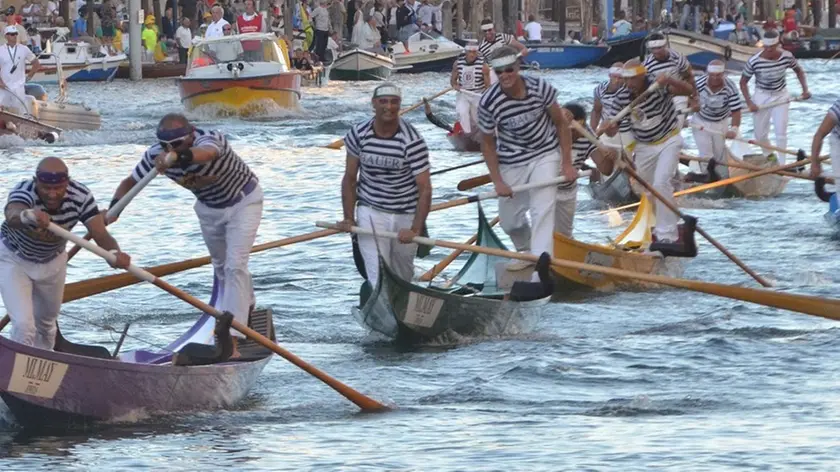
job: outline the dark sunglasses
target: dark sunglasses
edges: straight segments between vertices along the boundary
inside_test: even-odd
[[[393,97],[395,98],[379,98],[377,99],[378,103],[385,105],[385,104],[398,105],[402,102],[400,98]]]
[[[179,139],[168,141],[159,141],[160,146],[164,149],[175,149],[179,148],[183,144],[185,140],[182,138],[183,139]]]
[[[515,67],[509,66],[505,68],[495,69],[494,70],[497,75],[501,75],[503,73],[512,73],[515,71]]]
[[[6,35],[12,36],[16,36],[19,34],[17,33],[6,33]]]

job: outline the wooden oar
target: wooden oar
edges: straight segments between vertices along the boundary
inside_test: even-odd
[[[432,176],[441,174],[460,169],[484,163],[484,158],[477,160],[473,161],[463,164],[431,172],[430,175]]]
[[[765,168],[744,162],[735,162],[728,160],[725,162],[720,162],[716,160],[716,165],[742,169],[753,171],[759,171]],[[711,158],[695,156],[688,154],[680,153],[680,159],[684,160],[707,163],[711,160]],[[794,178],[800,178],[808,180],[816,180],[809,176],[794,172],[780,171],[775,172],[775,174]]]
[[[678,206],[664,196],[648,182],[639,175],[632,167],[629,160],[622,152],[620,159],[625,160],[627,164],[624,169],[628,174],[640,184],[652,195],[669,209],[685,221],[687,216],[680,210]],[[697,224],[696,231],[749,275],[762,285],[766,287],[772,286],[769,282],[755,272],[730,251]],[[599,148],[604,148],[599,140],[581,125],[573,121],[572,126],[582,135]]]
[[[388,409],[385,405],[353,389],[301,359],[292,353],[250,328],[234,320],[231,326],[238,331],[259,344],[269,349],[313,376],[325,383],[365,411],[382,411]],[[158,287],[188,303],[200,310],[217,318],[222,317],[224,313],[204,302],[190,295],[148,272],[131,264],[127,270],[137,277]],[[72,241],[112,263],[116,260],[116,256],[51,222],[48,229],[58,236]],[[29,213],[30,222],[34,217],[30,210],[24,211]]]
[[[420,281],[428,282],[434,279],[439,274],[464,252],[463,250],[455,250],[437,264],[430,269],[419,278]],[[478,235],[477,232],[463,244],[472,245],[477,241]],[[489,222],[489,225],[492,229],[501,219],[497,216]]]
[[[499,198],[498,194],[494,191],[490,191],[477,194],[467,197],[460,198],[437,204],[434,207],[435,210],[439,210],[476,202],[488,199],[492,199]],[[567,182],[566,178],[561,176],[546,181],[530,183],[512,187],[511,190],[514,194],[520,192],[546,187],[558,185]],[[591,171],[584,171],[578,173],[578,178],[583,177],[591,176]]]
[[[828,64],[828,62],[838,57],[839,54],[840,56],[840,50],[838,50],[838,52],[833,55],[833,56],[828,59],[827,58],[824,62],[824,66],[826,64]]]
[[[764,104],[757,107],[758,111],[770,109],[778,106],[786,104],[806,100],[802,96],[790,97],[782,100]],[[749,112],[756,113],[751,111]]]
[[[840,320],[840,300],[788,293],[759,288],[752,288],[675,278],[618,269],[597,265],[576,262],[562,259],[552,258],[551,262],[555,266],[582,271],[594,272],[626,279],[632,279],[690,290],[792,311],[821,317],[834,320]],[[537,262],[539,258],[532,254],[507,251],[499,249],[421,237],[415,237],[414,243],[480,253],[512,259]],[[394,239],[398,237],[396,233],[376,231],[376,237]],[[354,227],[350,231],[360,234],[374,235],[372,231]],[[316,222],[318,227],[338,229],[335,225],[325,222]]]
[[[749,139],[734,137],[736,138],[725,138],[732,140],[754,145],[765,149],[799,157],[804,154],[804,150],[794,151],[782,148],[769,144],[760,142],[754,139]],[[709,129],[708,128],[697,124],[689,124],[692,128],[704,131],[713,134],[725,136],[727,133]]]
[[[658,89],[661,85],[657,82],[655,82],[651,85],[637,97],[630,102],[632,103],[629,104],[617,114],[608,121],[610,123],[616,124],[620,122],[625,116],[631,112],[633,108],[639,104],[648,94]],[[601,136],[604,132],[603,130],[599,132],[598,131],[597,136]]]
[[[492,181],[489,174],[482,175],[462,180],[458,183],[457,188],[460,191],[467,191],[477,187],[485,185],[491,183]]]
[[[423,100],[407,108],[400,110],[399,117],[418,108],[424,105],[424,101]],[[331,149],[341,149],[344,145],[344,138],[337,140],[324,147]],[[453,90],[454,88],[450,87],[441,91],[429,98],[424,99],[427,101],[431,101]]]

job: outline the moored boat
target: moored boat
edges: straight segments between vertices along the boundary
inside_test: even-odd
[[[67,429],[87,426],[92,422],[116,420],[133,416],[225,408],[235,405],[246,396],[271,358],[272,352],[249,340],[239,343],[241,357],[207,365],[186,365],[181,361],[173,362],[173,353],[185,353],[190,345],[212,343],[215,319],[205,313],[189,331],[167,346],[164,351],[133,351],[124,353],[115,358],[104,347],[73,344],[59,335],[54,352],[23,345],[0,336],[0,394],[18,423],[27,428]],[[257,310],[250,315],[249,327],[274,340],[271,310]]]
[[[98,45],[84,41],[71,41],[65,40],[70,31],[65,28],[59,28],[67,32],[56,35],[57,40],[48,41],[44,53],[38,56],[41,67],[34,75],[31,81],[38,83],[55,83],[59,82],[57,61],[61,63],[62,71],[68,82],[95,81],[109,81],[114,78],[121,63],[127,61],[127,56],[123,54],[111,54],[104,48]]]
[[[273,106],[288,109],[297,109],[299,105],[301,78],[299,72],[290,70],[272,34],[256,33],[248,33],[201,40],[192,46],[186,75],[178,80],[181,101],[189,111],[204,105],[215,105],[226,111],[230,110],[241,115],[258,114]]]
[[[388,48],[392,55],[395,65],[395,71],[402,73],[443,72],[451,71],[454,61],[465,49],[441,35],[436,37],[424,32],[418,32],[408,38],[408,51],[402,41],[397,41]]]
[[[380,276],[377,287],[372,290],[367,282],[362,283],[361,306],[353,309],[353,313],[363,326],[400,343],[416,343],[436,339],[446,335],[469,336],[500,335],[527,330],[549,303],[553,289],[551,282],[513,282],[509,288],[497,280],[498,265],[504,266],[508,259],[476,253],[472,253],[461,270],[445,286],[421,286],[398,278],[384,262],[380,262]],[[504,249],[504,246],[492,230],[479,206],[479,227],[476,245]],[[541,272],[549,279],[547,263]]]
[[[594,64],[606,54],[608,50],[608,46],[589,45],[577,44],[528,44],[529,51],[528,55],[523,58],[523,62],[535,68],[542,69],[554,69],[583,68]]]
[[[352,81],[383,80],[390,78],[391,74],[395,67],[395,63],[390,57],[359,49],[355,49],[341,53],[333,63],[331,68],[329,77],[331,80]]]
[[[668,41],[669,47],[686,56],[689,61],[694,68],[705,69],[709,62],[716,59],[724,61],[727,70],[734,72],[741,72],[746,64],[750,57],[761,51],[759,48],[739,45],[731,42],[718,39],[707,35],[703,35],[683,30],[673,29],[663,30]]]

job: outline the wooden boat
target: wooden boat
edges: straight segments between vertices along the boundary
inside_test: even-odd
[[[538,317],[550,300],[553,289],[552,284],[512,282],[510,301],[505,299],[505,284],[497,281],[497,265],[504,265],[508,259],[476,253],[472,253],[462,269],[446,286],[420,286],[401,279],[380,259],[380,275],[377,287],[372,290],[368,282],[362,284],[360,307],[352,311],[361,324],[370,330],[402,343],[419,343],[452,334],[461,336],[506,334],[514,330],[519,332]],[[479,206],[479,223],[477,244],[484,247],[505,248],[491,228]],[[529,296],[518,296],[519,288],[525,288]]]
[[[333,63],[329,76],[330,80],[352,81],[383,80],[390,78],[391,74],[395,67],[395,63],[390,57],[359,49],[355,49],[341,53]]]
[[[780,195],[784,190],[791,178],[775,174],[766,175],[736,183],[730,186],[734,194],[746,198],[759,198],[774,197]],[[756,167],[765,168],[779,165],[777,161],[769,161],[767,157],[760,153],[755,154],[744,154],[740,160],[744,163],[752,165]],[[733,177],[744,175],[756,171],[733,167],[729,167],[729,174]],[[727,156],[730,162],[738,160],[727,147]]]
[[[330,66],[319,65],[314,67],[310,70],[306,71],[300,71],[302,79],[302,87],[323,87],[327,86],[329,82]]]
[[[225,112],[230,111],[245,116],[262,113],[269,107],[277,106],[287,109],[298,109],[301,92],[301,78],[298,72],[290,70],[272,34],[258,33],[244,34],[199,40],[191,49],[186,75],[178,80],[181,100],[188,111],[204,105],[215,105]]]
[[[30,115],[26,116],[19,114],[7,109],[0,108],[0,134],[13,134],[29,140],[43,140],[49,143],[55,142],[59,137],[63,130],[46,124],[36,119]]]
[[[626,35],[615,37],[608,39],[606,43],[609,48],[606,54],[596,61],[595,65],[603,67],[609,67],[616,62],[625,62],[632,58],[638,58],[640,54],[644,52],[644,42],[647,35],[646,31],[632,32]]]
[[[567,260],[647,274],[654,274],[673,271],[670,265],[666,265],[666,261],[674,258],[664,258],[657,253],[649,253],[643,252],[651,243],[651,229],[655,222],[652,207],[646,197],[642,197],[639,207],[632,222],[624,232],[610,245],[592,244],[582,242],[558,233],[554,233],[554,257]],[[633,282],[594,272],[552,266],[556,282],[556,292],[583,288],[610,289],[618,286],[635,284]]]
[[[141,65],[141,70],[143,79],[172,78],[177,78],[186,74],[187,65],[176,62],[158,62],[156,63],[145,63]],[[120,79],[130,79],[130,65],[126,62],[122,62],[118,69],[115,78]]]
[[[583,68],[594,64],[606,54],[608,50],[608,46],[589,45],[579,44],[528,44],[529,52],[527,56],[523,58],[523,62],[537,69],[556,69]]]
[[[425,113],[427,118],[431,123],[447,132],[447,139],[456,151],[463,152],[479,152],[481,144],[480,139],[481,134],[477,128],[470,133],[465,133],[458,120],[452,127],[446,122],[432,113],[430,105],[426,103]]]
[[[669,29],[663,31],[668,41],[669,47],[686,56],[693,67],[700,69],[705,69],[709,62],[716,59],[724,61],[727,69],[733,72],[741,72],[746,64],[750,57],[760,52],[760,48],[740,45],[709,36],[678,29]]]
[[[610,206],[619,206],[639,202],[639,197],[631,184],[631,180],[629,176],[618,168],[614,173],[605,178],[599,174],[590,179],[588,189],[593,199],[605,203]]]
[[[451,71],[453,64],[457,58],[465,49],[441,35],[434,36],[425,32],[418,32],[408,38],[408,52],[401,41],[394,42],[389,48],[395,63],[395,71],[402,73],[445,72]]]
[[[239,347],[242,357],[216,364],[194,366],[172,365],[173,352],[181,352],[190,343],[211,343],[216,320],[205,313],[189,331],[167,346],[163,352],[139,351],[126,352],[115,358],[104,347],[73,344],[59,335],[54,352],[19,344],[0,336],[0,395],[17,421],[25,428],[68,429],[87,425],[97,421],[115,420],[141,415],[225,408],[236,404],[245,397],[272,356],[270,351],[249,340],[240,343]],[[250,314],[249,327],[274,340],[271,310],[258,310]]]

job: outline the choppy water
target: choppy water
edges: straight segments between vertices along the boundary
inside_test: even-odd
[[[457,344],[408,350],[372,343],[350,315],[360,280],[352,264],[347,237],[336,236],[255,255],[251,264],[259,304],[273,307],[279,342],[292,351],[355,388],[399,408],[388,414],[365,415],[324,385],[277,357],[268,367],[247,401],[232,411],[140,418],[83,435],[34,437],[20,432],[0,405],[0,470],[107,470],[140,469],[195,470],[200,468],[346,470],[417,470],[704,469],[834,469],[840,456],[840,414],[836,408],[840,325],[824,320],[690,292],[671,290],[590,294],[552,305],[533,333],[505,338],[458,340]],[[369,93],[375,84],[333,83],[326,89],[306,91],[304,112],[268,121],[217,120],[193,115],[201,126],[224,130],[261,179],[267,200],[258,243],[311,231],[315,220],[340,218],[340,184],[345,154],[321,148],[369,114]],[[807,182],[791,182],[782,197],[765,201],[692,202],[690,210],[708,231],[781,289],[827,296],[838,295],[837,243],[822,226],[823,207]],[[160,80],[140,83],[71,84],[71,96],[101,110],[105,127],[99,132],[70,132],[57,146],[5,143],[0,166],[0,190],[30,175],[41,156],[58,155],[68,160],[72,173],[105,203],[153,139],[154,124],[164,113],[181,110],[174,81]],[[160,178],[136,199],[111,231],[140,265],[153,265],[206,254],[189,193]],[[153,344],[165,344],[193,323],[195,310],[153,287],[142,285],[64,305],[62,325],[68,338],[112,346],[116,337],[82,321],[119,326],[131,320],[131,334]],[[812,133],[833,100],[840,63],[805,62],[814,100],[792,105],[789,148],[809,147]],[[701,255],[686,268],[686,277],[751,286],[756,284],[707,243],[701,242]],[[606,75],[602,69],[541,73],[559,87],[563,101],[591,100],[593,86]],[[431,215],[429,227],[434,237],[463,240],[474,232],[475,209],[462,207]],[[475,160],[476,156],[451,152],[444,136],[417,111],[407,116],[423,132],[431,148],[433,169]],[[591,217],[594,207],[582,189],[576,237],[595,241],[616,233],[604,217]],[[398,75],[408,105],[447,86],[447,74]],[[169,277],[174,284],[206,300],[211,287],[209,267]],[[71,262],[68,282],[112,272],[102,261],[85,253]],[[473,167],[434,177],[435,201],[456,197],[455,183],[482,170]],[[435,101],[435,109],[446,118],[454,117],[454,96]],[[420,266],[426,269],[447,253],[437,249]],[[125,349],[144,345],[131,337]],[[791,76],[791,91],[800,90]]]

